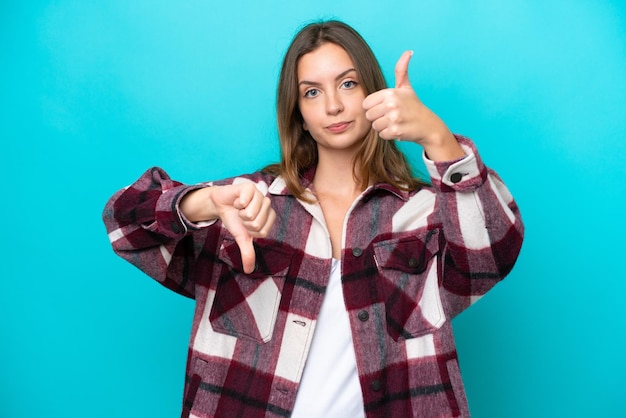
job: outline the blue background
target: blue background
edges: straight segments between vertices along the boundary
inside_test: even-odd
[[[166,291],[112,253],[99,215],[109,195],[136,179],[148,166],[161,165],[176,179],[190,183],[252,171],[278,158],[274,113],[275,89],[281,58],[295,31],[305,23],[318,18],[339,18],[356,27],[374,49],[391,84],[395,62],[405,48],[415,50],[409,76],[420,98],[456,131],[474,138],[485,160],[506,180],[521,208],[528,232],[521,256],[511,276],[455,321],[460,357],[471,409],[474,417],[625,417],[624,384],[626,335],[624,245],[626,102],[626,7],[623,1],[390,1],[365,4],[361,0],[300,2],[120,1],[55,1],[3,2],[0,6],[0,169],[3,189],[0,213],[3,229],[0,281],[0,417],[173,417],[179,415],[193,302]],[[422,173],[418,146],[406,146],[407,153]]]

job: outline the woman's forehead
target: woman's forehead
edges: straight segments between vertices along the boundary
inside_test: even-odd
[[[302,56],[298,62],[297,69],[298,82],[307,81],[317,82],[329,78],[333,79],[348,70],[356,68],[350,56],[345,49],[340,46],[333,43],[325,43],[314,50]]]

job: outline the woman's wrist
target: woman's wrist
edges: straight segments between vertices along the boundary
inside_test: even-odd
[[[465,152],[458,142],[453,134],[447,129],[441,131],[432,133],[429,137],[424,139],[420,144],[421,144],[428,159],[435,161],[449,161],[456,160],[465,156]]]
[[[204,221],[208,221],[220,218],[211,197],[213,187],[204,187],[192,191],[186,194],[181,200],[179,205],[179,209],[185,218],[194,223]]]

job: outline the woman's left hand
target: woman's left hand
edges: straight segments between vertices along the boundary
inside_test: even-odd
[[[462,157],[464,153],[453,135],[442,120],[422,103],[412,88],[408,76],[408,67],[413,51],[407,51],[402,54],[395,67],[395,88],[389,88],[375,92],[366,97],[363,103],[367,119],[372,122],[372,128],[378,132],[381,138],[390,140],[394,139],[415,142],[423,146],[429,158],[435,160],[450,160]]]

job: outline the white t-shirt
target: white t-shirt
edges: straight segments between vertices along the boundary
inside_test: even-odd
[[[315,329],[310,351],[297,395],[292,417],[297,418],[359,418],[364,416],[363,400],[358,376],[349,320],[344,301],[341,280],[341,265],[339,260],[333,259],[329,282]]]

